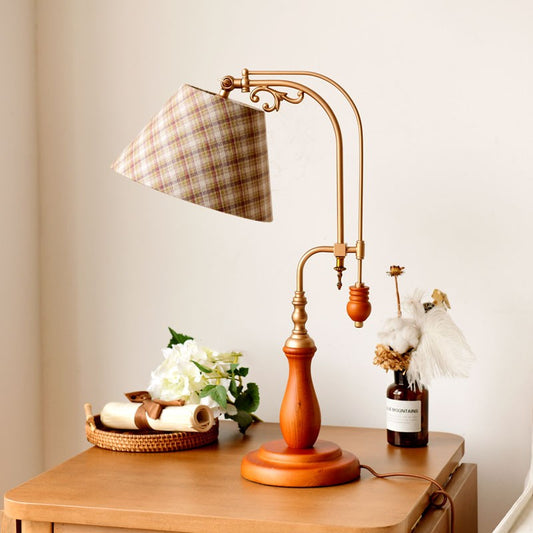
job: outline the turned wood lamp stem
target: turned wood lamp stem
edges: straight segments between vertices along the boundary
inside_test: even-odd
[[[283,349],[289,364],[289,375],[285,393],[280,410],[280,426],[285,441],[289,448],[300,449],[311,448],[315,443],[319,434],[321,422],[320,408],[313,385],[311,371],[311,362],[316,350],[315,344],[305,329],[307,318],[305,307],[307,301],[303,291],[296,291],[293,300],[294,310],[292,316],[294,328]],[[305,424],[301,423],[305,420]]]
[[[265,443],[261,448],[250,453],[243,459],[241,473],[246,479],[269,485],[300,487],[333,485],[347,482],[359,478],[359,460],[352,454],[342,450],[334,443],[318,440],[321,423],[321,414],[311,375],[311,362],[317,348],[306,330],[307,314],[305,308],[307,302],[303,288],[303,269],[308,259],[316,253],[332,253],[335,257],[334,269],[337,273],[337,288],[341,288],[346,254],[355,254],[358,267],[357,282],[351,287],[347,310],[356,327],[361,327],[372,309],[368,299],[368,288],[362,283],[362,263],[365,249],[362,234],[363,192],[363,132],[359,113],[353,101],[343,88],[334,81],[320,74],[306,71],[250,71],[243,69],[241,78],[226,77],[222,80],[220,95],[227,98],[233,89],[239,88],[246,93],[251,91],[250,98],[255,103],[259,102],[259,93],[266,93],[273,97],[274,104],[263,104],[263,110],[267,112],[278,110],[281,102],[297,104],[307,95],[319,103],[329,117],[335,134],[336,147],[337,227],[337,242],[332,246],[321,246],[313,248],[304,254],[298,263],[292,317],[294,328],[283,349],[289,363],[289,373],[287,385],[280,412],[280,426],[284,440]],[[289,80],[272,78],[266,79],[254,79],[249,76],[297,76],[301,75],[318,78],[332,85],[340,91],[348,101],[356,117],[359,135],[359,198],[358,239],[355,246],[351,247],[344,242],[344,201],[342,133],[336,117],[328,104],[318,93],[306,86]],[[290,88],[299,91],[295,97],[280,91],[274,87]]]

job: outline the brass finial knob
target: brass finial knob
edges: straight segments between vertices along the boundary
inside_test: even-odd
[[[230,91],[234,89],[234,78],[229,75],[224,77],[221,81],[220,85],[222,90]]]

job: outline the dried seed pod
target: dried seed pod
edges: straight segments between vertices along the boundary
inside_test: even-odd
[[[386,273],[388,274],[392,277],[395,277],[403,274],[405,267],[403,267],[396,265],[391,265],[389,271]]]

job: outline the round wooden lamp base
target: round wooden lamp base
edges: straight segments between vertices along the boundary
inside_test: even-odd
[[[337,485],[358,479],[360,475],[360,464],[356,456],[340,449],[337,445],[331,442],[318,440],[312,449],[290,449],[282,439],[263,444],[259,449],[246,454],[241,465],[241,474],[245,479],[267,485],[287,487],[313,487]]]

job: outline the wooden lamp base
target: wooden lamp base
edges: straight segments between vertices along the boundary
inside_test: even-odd
[[[309,336],[305,327],[307,316],[305,309],[306,299],[303,291],[297,290],[293,299],[294,312],[292,316],[294,328],[283,349],[289,363],[289,376],[280,412],[280,424],[283,440],[270,441],[245,456],[241,464],[241,474],[245,479],[267,485],[286,487],[316,487],[336,485],[356,480],[360,477],[360,462],[354,454],[344,451],[334,443],[317,439],[319,435],[321,424],[320,409],[312,381],[311,370],[311,361],[316,351],[315,343]]]
[[[336,485],[349,482],[358,479],[360,475],[360,467],[358,458],[351,453],[342,450],[333,442],[318,440],[312,448],[304,449],[290,449],[282,439],[265,443],[257,450],[252,451],[244,457],[241,466],[241,473],[243,477],[251,481],[267,485],[287,487],[316,487]]]

